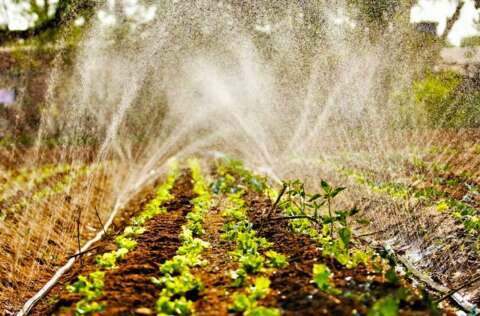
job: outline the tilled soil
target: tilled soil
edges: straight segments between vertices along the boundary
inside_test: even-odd
[[[348,269],[342,266],[332,259],[323,257],[321,251],[313,240],[305,236],[293,233],[289,228],[287,220],[268,220],[266,214],[271,207],[271,201],[254,194],[248,194],[247,199],[250,210],[249,216],[259,236],[264,237],[274,244],[273,249],[289,256],[289,264],[286,268],[280,269],[270,277],[272,291],[270,295],[264,305],[280,307],[283,315],[343,315],[366,314],[373,303],[378,299],[396,291],[399,286],[388,283],[382,275],[368,270],[364,265],[360,265],[353,269]],[[318,290],[312,283],[312,272],[314,263],[322,263],[327,265],[333,273],[333,279],[336,288],[340,289],[344,293],[370,293],[369,297],[365,297],[361,300],[357,300],[343,296],[333,296]],[[401,315],[428,315],[427,307],[418,299],[407,304],[402,302],[401,309]],[[282,216],[277,209],[273,217]]]
[[[158,276],[158,268],[164,261],[173,257],[181,242],[178,237],[181,227],[185,222],[185,216],[192,208],[190,201],[194,196],[192,183],[190,175],[183,174],[176,182],[171,193],[176,197],[171,201],[165,204],[168,212],[160,215],[147,222],[145,233],[136,238],[137,246],[134,250],[130,251],[124,260],[119,264],[117,268],[106,273],[103,295],[97,300],[106,304],[106,310],[101,315],[124,315],[141,314],[153,312],[155,303],[158,297],[158,290],[151,281],[151,277]],[[43,300],[41,304],[34,309],[31,315],[72,315],[71,311],[63,309],[67,307],[73,307],[80,297],[65,290],[65,286],[75,281],[78,275],[85,275],[96,270],[95,259],[96,255],[115,249],[113,237],[97,244],[94,252],[83,259],[83,266],[78,261],[75,266],[52,291],[48,298]],[[153,196],[151,194],[129,209],[134,207],[137,211],[133,214],[128,214],[125,218],[131,218],[135,213],[139,213]],[[128,220],[124,223],[115,225],[119,232],[128,224]]]
[[[208,261],[208,265],[193,272],[200,277],[205,287],[204,291],[201,292],[200,297],[195,304],[196,316],[209,315],[228,315],[228,310],[230,285],[232,281],[228,272],[237,268],[237,264],[232,261],[229,257],[228,252],[234,250],[234,246],[232,242],[222,240],[220,236],[222,226],[224,222],[222,217],[218,208],[214,208],[207,214],[204,224],[205,233],[202,239],[210,243],[211,248],[207,249],[202,253],[202,257]]]
[[[69,192],[56,193],[34,202],[26,208],[13,214],[18,224],[12,225],[12,220],[7,217],[7,224],[0,222],[0,247],[2,251],[0,257],[0,311],[7,315],[12,315],[20,308],[23,303],[43,286],[76,249],[77,232],[75,223],[78,212],[77,204],[72,196],[79,197],[87,190],[87,176],[80,176],[71,186]],[[95,214],[95,209],[106,212],[110,207],[112,202],[109,196],[104,196],[105,189],[110,186],[109,179],[100,174],[91,189],[93,193],[91,203],[87,208],[83,209],[80,236],[82,240],[89,240],[101,226]]]

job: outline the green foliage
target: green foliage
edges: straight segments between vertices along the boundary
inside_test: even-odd
[[[183,244],[181,245],[177,251],[177,255],[198,255],[205,249],[210,247],[209,243],[198,238],[192,238],[194,239],[185,240]]]
[[[387,297],[381,299],[376,302],[368,312],[368,316],[394,316],[398,315],[399,309],[399,303],[397,299],[395,297],[391,296],[387,296]]]
[[[241,269],[245,270],[248,273],[252,273],[254,274],[259,272],[263,269],[265,260],[263,256],[256,254],[249,254],[247,255],[242,255],[239,260]]]
[[[159,298],[156,303],[156,310],[158,315],[189,315],[193,314],[193,303],[185,297],[189,294],[201,291],[203,287],[202,282],[190,272],[190,268],[204,265],[208,262],[202,259],[201,254],[206,248],[210,247],[209,243],[200,239],[195,237],[203,234],[203,219],[210,206],[210,195],[208,188],[202,175],[200,166],[197,160],[190,160],[189,163],[194,183],[194,187],[193,191],[197,194],[196,198],[192,200],[193,205],[193,210],[186,216],[187,220],[186,224],[182,226],[180,237],[182,244],[177,250],[176,255],[171,259],[164,262],[159,268],[163,276],[151,280],[154,284],[162,288]]]
[[[204,199],[209,199],[210,195],[208,186],[205,181],[202,174],[200,165],[198,161],[199,160],[192,159],[190,160],[189,161],[189,165],[192,175],[193,181],[194,179],[194,186],[193,190],[196,194]]]
[[[324,264],[314,264],[313,269],[313,281],[318,288],[323,291],[332,294],[338,294],[341,292],[337,289],[336,289],[332,281],[332,275],[330,269]]]
[[[395,285],[399,284],[400,281],[397,275],[393,266],[389,268],[385,274],[385,276],[390,283]]]
[[[88,299],[93,299],[100,295],[103,288],[105,272],[100,271],[91,272],[87,277],[83,276],[79,276],[77,281],[74,284],[67,286],[67,290],[73,293],[78,293]]]
[[[243,269],[240,268],[240,269],[235,270],[230,272],[230,275],[233,281],[231,285],[233,287],[240,287],[244,286],[247,280],[248,273]]]
[[[393,15],[396,11],[400,4],[400,0],[379,0],[375,1],[365,0],[349,0],[347,3],[354,6],[359,12],[358,18],[366,22],[370,25],[377,26],[383,26],[389,21],[390,21]]]
[[[241,161],[230,159],[224,159],[217,162],[216,170],[218,177],[216,181],[212,183],[211,187],[213,192],[217,194],[220,193],[235,193],[241,190],[243,185],[256,192],[262,192],[267,188],[266,178],[255,174],[246,169]]]
[[[157,315],[161,316],[174,315],[185,316],[193,314],[193,302],[188,300],[184,296],[177,299],[172,299],[167,296],[161,296],[156,303],[156,307]]]
[[[253,190],[266,190],[266,184],[262,182],[254,182],[259,179],[253,176],[239,164],[233,163],[235,170],[230,181],[234,186],[228,187],[224,184],[214,184],[213,189],[215,185],[220,192],[230,192],[227,196],[227,200],[233,205],[223,211],[222,215],[225,219],[223,230],[222,238],[230,241],[234,241],[236,245],[236,250],[230,254],[239,261],[240,267],[236,270],[230,272],[233,287],[241,287],[247,284],[249,274],[256,274],[267,271],[264,266],[266,262],[270,268],[278,268],[286,266],[288,263],[286,257],[274,251],[266,251],[265,256],[261,253],[273,246],[263,237],[258,237],[252,225],[248,220],[245,202],[243,198],[244,192],[239,186],[245,184]],[[243,313],[243,315],[258,315],[260,316],[279,315],[278,309],[257,306],[257,300],[264,298],[269,292],[270,281],[267,277],[261,276],[257,276],[253,285],[246,289],[247,294],[238,292],[234,293],[233,297],[233,301],[229,308],[231,312]],[[216,170],[226,176],[226,172],[221,165]],[[235,177],[241,177],[241,181],[237,182]]]
[[[96,257],[96,263],[100,266],[105,269],[111,269],[116,268],[116,266],[117,262],[121,260],[125,257],[128,252],[128,249],[124,248],[119,248],[118,250],[105,253]]]
[[[244,312],[251,308],[251,304],[256,303],[251,301],[247,295],[239,293],[234,293],[233,298],[233,303],[229,306],[229,310],[233,312]]]
[[[364,257],[357,254],[354,257],[350,247],[350,242],[352,234],[349,225],[349,218],[359,212],[356,208],[348,210],[333,210],[333,200],[346,188],[340,187],[334,187],[324,180],[321,181],[321,193],[308,194],[305,190],[305,185],[299,180],[294,180],[286,183],[285,195],[278,205],[283,209],[286,216],[301,217],[290,220],[289,224],[293,231],[299,233],[307,235],[321,244],[323,249],[323,255],[335,258],[340,263],[348,267],[354,267],[359,263],[364,261]],[[327,215],[323,209],[326,207]]]
[[[131,250],[136,247],[137,243],[136,241],[132,239],[127,237],[124,235],[120,235],[115,238],[115,241],[118,247],[120,248],[124,248],[128,250]]]
[[[97,302],[88,302],[81,300],[75,304],[75,315],[88,315],[92,313],[96,313],[104,311],[105,305]]]
[[[167,274],[162,277],[158,278],[152,278],[152,282],[156,285],[163,288],[161,294],[163,296],[173,297],[174,296],[181,296],[185,295],[190,292],[200,291],[203,286],[200,280],[195,277],[189,270],[183,270],[180,275],[174,276]]]
[[[253,306],[255,307],[251,307],[244,315],[249,316],[280,316],[280,314],[281,314],[279,310],[275,308],[270,308],[262,306]]]
[[[132,225],[125,228],[123,233],[115,238],[115,242],[118,248],[116,250],[96,256],[96,264],[103,269],[112,269],[116,268],[119,261],[125,258],[129,251],[133,249],[137,246],[137,242],[132,238],[145,233],[144,223],[164,211],[160,206],[167,200],[174,197],[169,193],[177,176],[178,171],[175,165],[173,165],[165,183],[159,187],[156,193],[156,197],[146,206],[143,212],[132,220]],[[96,312],[100,312],[104,309],[104,305],[93,301],[101,295],[103,287],[103,283],[105,272],[101,271],[96,271],[87,277],[83,276],[79,276],[79,280],[72,285],[67,286],[67,289],[72,292],[81,294],[83,298],[76,305],[75,315],[84,315]],[[196,245],[191,247],[193,256],[197,254],[196,247],[204,246],[203,244],[199,245],[192,237],[192,242]],[[187,257],[181,262],[184,264],[193,264],[192,261],[200,260],[196,257],[193,258]]]
[[[190,212],[187,216],[188,223],[186,227],[190,230],[193,236],[200,236],[204,233],[203,226],[203,216],[204,215],[199,212]]]
[[[245,315],[256,315],[261,316],[280,315],[279,311],[274,308],[269,308],[257,305],[257,301],[262,299],[266,297],[270,291],[270,280],[265,277],[257,277],[255,280],[254,285],[248,288],[246,294],[240,293],[234,293],[233,297],[233,301],[229,308],[230,312],[242,313]]]
[[[127,226],[124,230],[124,231],[123,235],[126,237],[138,236],[143,234],[145,232],[145,228],[140,226]]]
[[[82,299],[75,305],[75,315],[87,315],[94,312],[101,312],[104,308],[103,304],[98,303],[93,301],[101,295],[104,285],[104,280],[105,272],[100,271],[96,271],[91,273],[87,276],[79,276],[77,281],[73,284],[67,286],[67,290],[73,293],[77,293],[81,295]]]
[[[256,277],[254,285],[249,288],[250,297],[253,299],[258,300],[264,298],[269,293],[270,289],[270,281],[268,278],[264,277]]]
[[[160,267],[160,272],[164,274],[177,275],[181,274],[184,272],[189,270],[189,267],[192,267],[196,265],[198,256],[178,256],[178,255],[173,258],[164,262]]]
[[[428,74],[421,80],[415,82],[413,88],[413,93],[415,105],[415,113],[420,123],[429,127],[468,128],[480,127],[480,93],[474,92],[466,93],[459,88],[462,81],[462,77],[456,73],[450,72],[440,72],[433,74]]]
[[[285,267],[288,265],[288,261],[286,256],[275,251],[271,250],[266,252],[265,251],[265,255],[268,259],[268,265],[271,267],[280,269]]]

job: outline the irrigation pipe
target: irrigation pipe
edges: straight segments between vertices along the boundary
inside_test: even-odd
[[[458,292],[462,287],[456,290],[453,290],[434,281],[429,277],[414,267],[408,259],[403,256],[399,255],[394,252],[392,248],[386,246],[382,247],[388,252],[389,252],[400,261],[405,268],[421,281],[437,291],[443,294],[444,296],[442,300],[447,297],[451,297],[459,307],[460,307],[465,311],[473,314],[474,315],[478,315],[478,309],[476,305],[471,303],[463,296]]]
[[[465,297],[461,295],[458,291],[466,286],[453,290],[434,281],[429,277],[418,270],[413,265],[407,258],[398,254],[390,247],[382,245],[381,247],[396,258],[407,270],[419,280],[435,290],[443,294],[442,300],[447,297],[451,297],[456,304],[462,309],[467,312],[471,313],[474,315],[479,315],[478,307],[474,304],[470,303]],[[372,244],[379,244],[371,239],[365,237],[372,234],[369,234],[358,236],[354,234],[354,237],[358,239],[364,239],[367,243]],[[277,184],[282,185],[282,191],[284,188],[284,183],[278,180],[274,180]],[[374,233],[380,233],[379,231]],[[278,202],[276,200],[276,205]],[[475,282],[479,280],[475,280]]]
[[[17,314],[17,316],[23,316],[27,315],[38,302],[45,297],[48,293],[56,284],[60,279],[73,265],[77,257],[78,257],[87,251],[93,244],[102,239],[108,229],[111,225],[118,211],[121,207],[118,205],[116,205],[113,211],[105,224],[102,229],[98,232],[96,236],[85,244],[74,256],[69,259],[65,265],[61,267],[49,281],[44,285],[42,289],[26,302],[22,308]]]

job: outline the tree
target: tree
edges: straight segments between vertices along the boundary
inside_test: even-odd
[[[12,30],[6,29],[0,30],[0,45],[12,40],[25,39],[31,38],[56,29],[64,25],[70,21],[80,12],[92,12],[96,4],[95,0],[60,0],[55,8],[53,15],[50,13],[51,9],[49,1],[44,1],[44,5],[40,5],[34,0],[26,0],[30,6],[31,13],[34,14],[38,17],[35,24],[31,27],[25,30]],[[23,0],[15,0],[18,3]]]
[[[454,13],[451,18],[450,17],[447,21],[446,29],[442,35],[442,40],[445,42],[453,27],[460,17],[461,11],[464,5],[464,1],[458,1],[455,12]],[[480,0],[476,0],[476,5],[480,5]]]

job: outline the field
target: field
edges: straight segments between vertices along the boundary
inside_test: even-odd
[[[184,315],[280,315],[420,315],[453,314],[459,309],[474,311],[480,299],[477,276],[480,226],[478,210],[480,202],[478,164],[474,132],[454,136],[445,134],[421,148],[404,148],[390,155],[373,167],[368,152],[307,161],[293,159],[286,168],[286,181],[279,182],[246,167],[239,160],[207,158],[172,161],[164,174],[134,194],[121,209],[101,239],[76,255],[79,247],[103,229],[108,217],[107,207],[111,202],[113,162],[95,163],[87,160],[60,165],[46,163],[31,169],[17,166],[6,160],[2,180],[2,222],[1,241],[1,307],[8,314],[18,310],[72,256],[77,258],[73,266],[33,308],[31,315],[139,314]],[[288,168],[311,174],[306,183],[288,176]],[[91,207],[80,210],[83,204]]]

